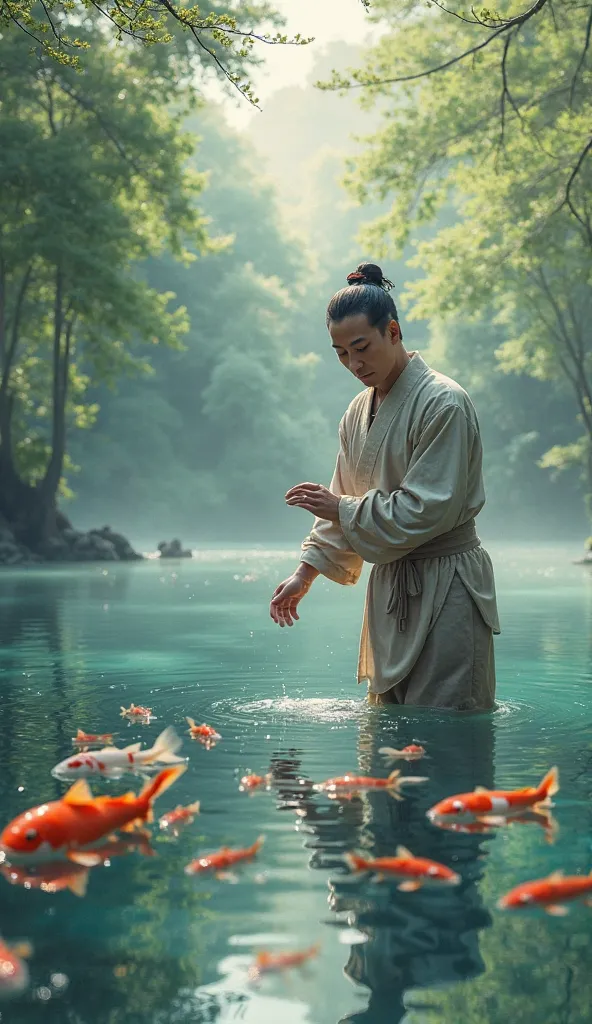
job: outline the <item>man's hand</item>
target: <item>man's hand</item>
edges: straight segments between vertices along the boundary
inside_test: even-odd
[[[308,482],[304,482],[293,487],[286,493],[285,500],[288,505],[301,507],[310,512],[319,518],[339,523],[339,498],[322,485]]]
[[[280,584],[274,592],[270,606],[270,615],[275,622],[282,627],[286,625],[292,626],[295,620],[299,619],[297,608],[299,601],[305,596],[318,572],[310,567],[304,566],[301,571],[298,570]]]

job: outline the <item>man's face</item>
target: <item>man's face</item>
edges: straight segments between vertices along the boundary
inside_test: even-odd
[[[333,347],[341,363],[366,386],[380,387],[392,371],[396,358],[400,335],[399,326],[395,320],[391,320],[382,335],[378,327],[370,327],[365,313],[343,319],[337,323],[330,321],[329,328]]]

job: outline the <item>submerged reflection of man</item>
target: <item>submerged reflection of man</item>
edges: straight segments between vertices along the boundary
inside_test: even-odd
[[[396,1024],[406,1015],[410,990],[424,989],[477,976],[484,968],[479,950],[478,931],[490,924],[490,916],[482,905],[476,882],[481,878],[485,837],[440,830],[428,822],[424,811],[447,794],[472,790],[476,785],[493,786],[493,725],[490,715],[460,717],[419,713],[412,717],[377,708],[370,710],[359,732],[359,774],[384,775],[384,763],[377,750],[384,745],[401,746],[419,734],[431,757],[408,766],[399,762],[404,774],[426,774],[430,779],[429,784],[406,789],[406,798],[399,803],[384,793],[367,794],[349,801],[327,803],[314,795],[310,781],[301,777],[299,751],[291,751],[276,755],[271,766],[284,807],[297,810],[304,831],[312,834],[305,844],[313,850],[309,866],[331,874],[329,907],[367,937],[365,942],[353,945],[344,972],[352,981],[371,990],[367,1009],[342,1019],[341,1023]],[[462,873],[462,885],[448,889],[423,889],[413,893],[399,892],[394,884],[373,884],[366,878],[352,879],[341,873],[342,853],[360,847],[367,856],[394,855],[397,845],[408,847],[413,854],[441,861]]]
[[[353,945],[344,971],[353,981],[370,989],[368,1009],[342,1019],[341,1023],[390,1024],[401,1021],[415,1000],[405,1001],[411,990],[430,988],[475,977],[485,970],[479,949],[478,931],[492,923],[488,912],[483,908],[477,884],[482,874],[485,837],[440,830],[428,822],[424,812],[444,795],[471,790],[477,785],[493,787],[493,724],[490,714],[463,718],[426,715],[403,719],[399,725],[419,731],[431,758],[403,768],[403,773],[429,775],[430,783],[405,792],[410,795],[400,803],[378,794],[364,796],[365,813],[361,841],[371,856],[393,855],[398,844],[409,848],[413,854],[437,860],[459,871],[463,879],[460,886],[434,890],[427,887],[413,893],[400,892],[394,884],[373,885],[366,880],[349,884],[335,880],[331,902],[336,910],[349,911],[351,923],[368,937],[366,943]],[[388,742],[385,728],[398,726],[391,713],[388,719],[370,716],[360,732],[359,763],[361,774],[378,774],[383,765],[377,749]]]

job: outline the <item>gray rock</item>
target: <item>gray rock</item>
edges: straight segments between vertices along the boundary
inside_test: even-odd
[[[14,542],[4,541],[0,541],[0,564],[7,564],[5,565],[15,564],[15,560],[17,560],[20,554],[19,547]]]
[[[170,542],[161,542],[158,544],[158,548],[161,558],[192,558],[192,551],[188,549],[183,549],[180,540],[175,538]]]
[[[95,530],[91,531],[93,536],[97,536],[106,541],[112,544],[119,559],[125,561],[138,560],[142,560],[143,556],[135,551],[127,539],[122,535],[112,531],[110,527],[106,526],[99,530]]]
[[[80,538],[84,536],[83,532],[71,528],[67,528],[61,531],[61,537],[70,544],[74,543]]]
[[[70,548],[67,542],[60,537],[56,536],[47,539],[39,553],[48,560],[53,561],[67,561],[70,553]]]

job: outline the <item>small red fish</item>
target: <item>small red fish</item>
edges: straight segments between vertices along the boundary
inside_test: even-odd
[[[204,723],[200,725],[196,725],[195,721],[191,718],[187,716],[186,720],[190,727],[188,731],[192,738],[198,740],[208,747],[214,746],[222,737],[218,734],[214,728]]]
[[[164,814],[159,821],[159,825],[161,830],[171,829],[171,831],[178,831],[180,827],[191,823],[200,810],[200,802],[197,801],[189,805],[185,806],[179,805],[171,811]]]
[[[29,972],[24,960],[32,955],[32,949],[30,944],[25,942],[9,944],[0,939],[0,998],[9,998],[21,994],[29,985]]]
[[[546,913],[555,916],[565,916],[568,912],[568,908],[564,907],[563,903],[579,900],[583,900],[588,906],[592,906],[592,873],[585,876],[566,876],[559,870],[554,872],[546,878],[520,884],[509,892],[499,900],[498,905],[499,909],[521,909],[538,907],[543,909]]]
[[[240,779],[239,791],[244,792],[244,791],[251,792],[263,787],[267,790],[270,789],[273,778],[272,772],[262,776],[252,773],[248,773]]]
[[[186,770],[185,764],[163,769],[154,779],[148,782],[138,796],[132,792],[116,797],[93,797],[85,779],[79,779],[60,800],[40,805],[21,814],[4,829],[0,836],[0,861],[15,863],[38,863],[52,859],[72,858],[84,850],[92,851],[99,841],[119,830],[132,830],[136,822],[152,820],[152,802],[163,792]]]
[[[233,849],[225,847],[216,852],[196,859],[187,865],[184,870],[186,874],[191,875],[213,870],[217,872],[223,871],[242,861],[254,858],[263,846],[264,837],[260,836],[251,847],[239,849]]]
[[[343,793],[355,794],[365,790],[385,790],[396,799],[402,799],[399,792],[402,785],[422,783],[428,781],[426,777],[401,776],[400,770],[394,770],[386,779],[367,776],[346,775],[342,777],[335,778],[313,785],[314,791],[325,792],[331,797]]]
[[[409,850],[402,846],[397,846],[396,857],[381,857],[374,859],[369,859],[354,853],[345,854],[345,859],[351,869],[356,872],[374,872],[381,881],[387,875],[404,879],[398,887],[402,891],[412,892],[421,888],[426,882],[453,885],[459,884],[461,880],[459,875],[444,865],[426,858],[415,857]]]
[[[386,747],[379,748],[378,754],[382,754],[385,760],[385,764],[389,765],[398,759],[404,759],[408,761],[418,760],[424,756],[426,752],[423,746],[415,744],[410,744],[399,750],[394,748]]]
[[[249,976],[251,980],[257,980],[262,974],[281,971],[292,968],[299,968],[319,954],[321,946],[317,943],[309,948],[299,951],[276,953],[262,951],[257,954],[255,961],[249,969]]]
[[[74,746],[93,746],[97,745],[106,746],[113,744],[114,734],[88,734],[79,728],[75,737],[72,738],[72,742]]]
[[[52,895],[67,889],[77,896],[82,897],[86,894],[89,872],[89,868],[66,860],[62,862],[56,861],[43,865],[26,867],[22,866],[0,866],[0,872],[10,884],[21,886],[26,889],[37,889]]]
[[[151,709],[143,706],[136,706],[133,702],[127,710],[121,705],[120,714],[121,717],[127,717],[133,720],[142,720],[142,724],[146,724],[155,719]]]
[[[554,767],[545,776],[538,787],[531,787],[510,791],[492,791],[478,786],[474,792],[456,795],[445,799],[427,811],[428,818],[436,825],[457,821],[462,823],[473,820],[485,820],[490,816],[513,817],[530,808],[551,807],[550,799],[559,789],[558,769]]]

